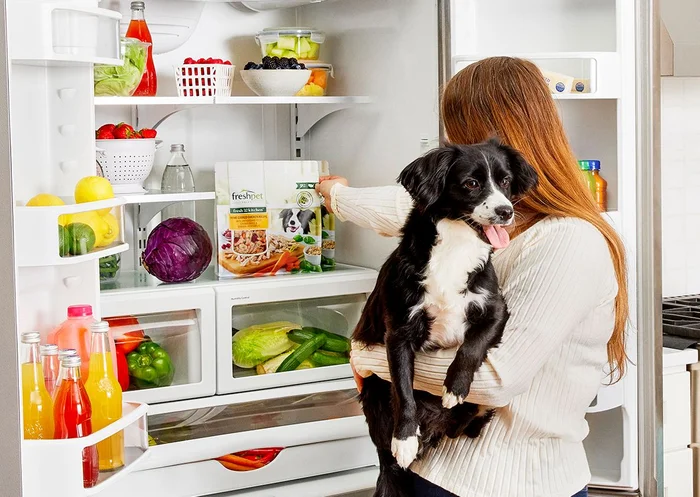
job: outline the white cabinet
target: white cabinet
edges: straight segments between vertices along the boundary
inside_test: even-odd
[[[693,454],[691,449],[686,448],[680,450],[664,453],[664,497],[693,497]]]

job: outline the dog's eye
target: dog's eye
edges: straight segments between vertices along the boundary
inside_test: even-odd
[[[465,182],[464,185],[467,189],[471,190],[475,190],[479,188],[479,182],[475,180],[471,179]]]
[[[511,178],[507,177],[503,179],[502,179],[500,183],[502,187],[506,188],[510,186],[511,182]]]

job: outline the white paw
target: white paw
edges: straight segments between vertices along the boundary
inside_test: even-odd
[[[419,445],[418,437],[419,431],[416,436],[411,436],[404,440],[397,439],[392,437],[391,448],[392,454],[401,468],[407,469],[417,456]]]
[[[452,393],[447,391],[447,389],[444,385],[443,387],[442,404],[444,408],[449,409],[453,408],[455,406],[464,402],[464,397],[458,396]]]

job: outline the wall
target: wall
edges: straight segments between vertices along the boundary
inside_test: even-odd
[[[662,219],[663,295],[667,296],[700,293],[700,218],[700,78],[662,78],[661,97],[661,156],[662,178]]]

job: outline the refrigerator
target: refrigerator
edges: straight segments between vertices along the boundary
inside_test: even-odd
[[[375,282],[376,272],[397,241],[345,223],[336,223],[336,270],[317,274],[218,281],[211,267],[193,283],[163,285],[140,268],[140,255],[164,208],[186,201],[195,205],[196,219],[208,232],[216,247],[214,164],[233,161],[320,160],[357,187],[394,184],[403,167],[441,141],[439,94],[448,78],[470,63],[492,55],[514,55],[534,61],[542,70],[571,76],[577,84],[553,95],[578,159],[599,160],[608,186],[608,212],[603,214],[622,236],[628,252],[630,309],[628,374],[618,384],[602,386],[587,415],[590,433],[585,442],[594,491],[655,496],[661,487],[659,387],[655,276],[655,221],[648,201],[654,194],[654,4],[640,0],[534,0],[529,2],[461,0],[258,0],[231,2],[212,0],[146,0],[146,20],[151,31],[158,84],[157,97],[94,97],[94,64],[121,64],[119,41],[130,21],[129,2],[123,0],[6,0],[1,25],[5,64],[0,65],[1,144],[0,221],[5,233],[0,271],[7,281],[2,300],[6,347],[0,347],[0,360],[7,365],[0,379],[5,407],[0,412],[2,471],[8,495],[39,496],[195,495],[328,496],[371,490],[377,475],[376,458],[359,405],[348,364],[260,376],[232,367],[231,333],[263,321],[298,321],[310,326],[334,326],[348,336]],[[44,340],[73,304],[91,304],[96,318],[137,317],[138,327],[169,351],[176,373],[171,386],[124,392],[124,418],[86,438],[55,441],[22,440],[19,365],[19,334],[37,329]],[[37,208],[24,206],[28,199],[42,191],[69,198],[78,179],[95,174],[98,151],[94,131],[103,124],[121,122],[157,129],[161,141],[143,194],[125,193],[99,203]],[[261,61],[255,34],[267,27],[310,26],[326,33],[319,59],[334,66],[327,97],[258,97],[241,81],[240,72],[248,61]],[[118,216],[122,235],[106,249],[66,259],[55,252],[57,216],[110,207]],[[187,57],[229,59],[234,66],[231,96],[178,97],[176,72]],[[82,487],[81,451],[122,429],[126,440],[126,464],[116,472],[102,473],[95,488]],[[197,192],[169,196],[157,193],[171,144],[184,144]],[[222,455],[262,447],[285,447],[272,463],[253,471],[230,471],[214,459]],[[100,285],[98,258],[119,254],[120,274],[117,283]]]

